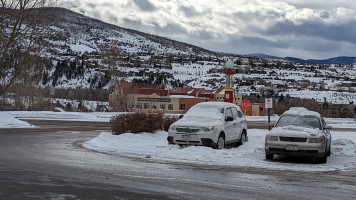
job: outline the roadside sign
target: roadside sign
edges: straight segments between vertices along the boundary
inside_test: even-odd
[[[273,102],[272,98],[266,98],[265,101],[265,108],[272,108]]]
[[[52,87],[50,89],[50,95],[55,95],[55,89],[56,88]]]
[[[251,108],[251,104],[249,100],[243,100],[241,103],[241,109],[245,111],[247,111]]]

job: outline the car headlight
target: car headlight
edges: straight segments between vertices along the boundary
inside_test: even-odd
[[[309,141],[307,142],[312,143],[323,143],[323,138],[309,138]]]
[[[274,136],[266,135],[266,141],[278,141],[278,136]]]
[[[210,126],[212,127],[201,127],[201,131],[204,132],[210,132],[214,130],[214,126]]]
[[[176,131],[177,126],[173,125],[171,125],[169,129],[169,130],[174,131]]]

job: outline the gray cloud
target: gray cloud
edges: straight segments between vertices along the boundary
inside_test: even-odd
[[[181,26],[178,24],[174,23],[170,23],[165,26],[161,26],[157,23],[155,23],[155,22],[150,25],[146,25],[141,22],[142,21],[136,20],[124,19],[125,23],[124,22],[124,26],[128,28],[135,29],[139,28],[142,31],[147,33],[154,32],[158,35],[170,38],[169,36],[172,35],[177,35],[175,36],[181,35],[185,35],[187,34],[186,29],[185,29]]]
[[[314,23],[310,22],[299,25],[295,25],[290,22],[283,23],[279,23],[274,26],[270,29],[260,34],[272,36],[295,35],[319,38],[333,41],[338,42],[348,42],[356,45],[356,20],[355,22],[351,22],[347,24],[337,24],[327,25],[320,23]]]
[[[156,10],[157,9],[154,4],[153,4],[148,0],[133,0],[133,1],[142,11],[146,11],[151,12]]]
[[[112,0],[93,1],[85,0],[63,0],[63,6],[73,10],[109,23],[141,31],[166,37],[206,48],[210,50],[237,53],[264,53],[279,56],[297,56],[303,58],[325,58],[344,55],[349,56],[355,56],[356,48],[356,2],[345,0],[332,1],[282,0],[250,0],[245,2],[230,0],[212,0],[208,2],[199,0],[122,0],[118,1]]]
[[[185,16],[189,18],[192,17],[196,17],[202,14],[202,13],[197,11],[194,7],[182,6],[180,6],[180,10],[184,13]]]

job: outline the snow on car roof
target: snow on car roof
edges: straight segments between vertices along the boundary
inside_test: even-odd
[[[283,115],[300,115],[307,116],[305,115],[312,116],[320,117],[320,114],[318,112],[312,111],[311,111],[303,107],[291,107],[291,108],[283,113]]]
[[[222,109],[225,107],[237,107],[239,110],[239,107],[234,104],[225,102],[201,102],[203,103],[199,103],[190,108],[185,115],[185,117],[201,117],[214,118],[218,118],[220,119],[223,114],[223,113]]]

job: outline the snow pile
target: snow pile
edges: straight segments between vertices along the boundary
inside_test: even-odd
[[[0,112],[0,128],[36,128],[36,126],[34,126],[28,123],[17,119],[13,116],[3,112]]]
[[[340,138],[333,141],[332,140],[332,145],[335,146],[333,153],[339,155],[344,155],[352,157],[356,157],[356,141],[344,138]]]
[[[173,161],[193,163],[208,165],[213,165],[251,167],[270,169],[292,170],[303,171],[322,171],[345,170],[356,165],[356,154],[355,152],[356,134],[349,132],[332,132],[333,139],[332,144],[332,154],[328,159],[327,164],[300,163],[290,162],[280,162],[278,157],[271,161],[265,160],[264,144],[264,140],[267,130],[254,129],[250,129],[248,133],[249,137],[249,141],[237,148],[231,148],[220,150],[216,150],[208,147],[198,146],[191,146],[183,148],[177,145],[168,145],[167,140],[167,132],[159,131],[155,134],[150,133],[134,134],[128,133],[116,136],[112,135],[107,132],[103,132],[97,137],[83,144],[87,148],[101,152],[141,158],[149,158],[157,160]]]
[[[107,112],[106,117],[99,117],[94,113],[74,112],[60,112],[40,111],[36,111],[32,112],[26,111],[10,111],[6,113],[13,118],[15,117],[21,119],[28,119],[49,120],[55,120],[76,121],[105,121],[103,122],[109,121],[111,117],[119,113],[108,113]]]

